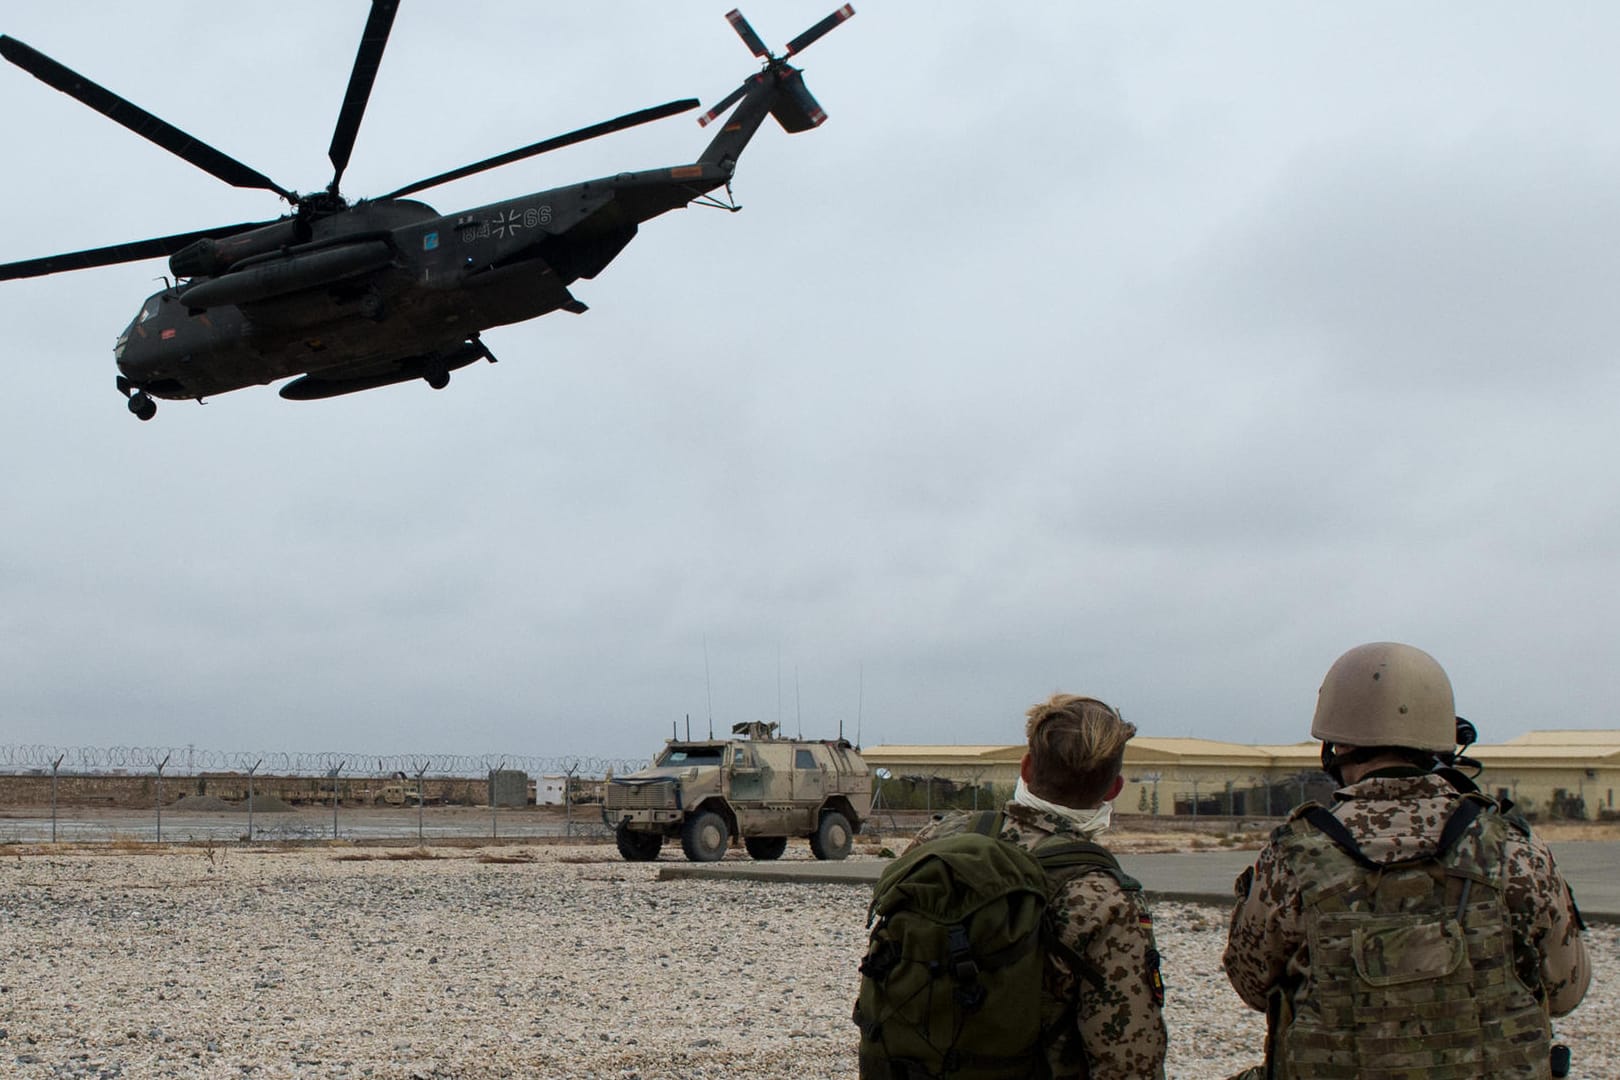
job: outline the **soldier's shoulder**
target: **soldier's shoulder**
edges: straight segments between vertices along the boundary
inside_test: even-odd
[[[1075,923],[1100,927],[1119,922],[1137,922],[1146,908],[1140,888],[1128,878],[1124,881],[1112,873],[1100,870],[1071,875],[1060,880],[1054,890],[1053,911],[1055,917]]]

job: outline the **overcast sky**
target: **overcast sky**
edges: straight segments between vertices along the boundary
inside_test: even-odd
[[[876,743],[1019,741],[1024,707],[1058,689],[1102,695],[1147,733],[1277,743],[1305,738],[1320,679],[1338,653],[1365,640],[1407,640],[1437,655],[1487,742],[1541,727],[1614,727],[1620,560],[1615,289],[1620,286],[1620,9],[1600,4],[1069,4],[866,3],[801,59],[827,125],[791,138],[769,121],[742,158],[734,186],[741,214],[692,207],[649,223],[606,273],[573,289],[591,308],[486,333],[500,364],[465,368],[442,393],[419,382],[308,404],[253,388],[135,420],[114,388],[113,341],[167,268],[162,259],[0,285],[7,395],[0,432],[0,742],[388,753],[647,754],[688,713],[696,730],[754,719]],[[512,4],[403,2],[343,186],[355,198],[673,97],[716,101],[756,67],[713,3]],[[142,5],[12,1],[0,28],[295,189],[325,186],[325,154],[367,8],[360,0]],[[0,64],[0,262],[277,215],[275,195],[229,188],[10,66]],[[423,193],[443,213],[597,176],[693,160],[708,139],[688,114]],[[825,14],[832,0],[780,0],[746,12],[774,48]]]

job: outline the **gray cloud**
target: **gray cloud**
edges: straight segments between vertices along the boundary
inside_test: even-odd
[[[11,379],[0,495],[0,713],[17,741],[618,755],[641,752],[688,713],[700,728],[758,717],[892,741],[1017,739],[1022,707],[1059,687],[1102,693],[1151,733],[1282,741],[1302,736],[1320,673],[1349,644],[1388,636],[1428,647],[1453,670],[1461,707],[1495,738],[1536,726],[1606,726],[1617,570],[1610,309],[1617,156],[1608,12],[1507,6],[1211,9],[1040,6],[1013,20],[981,7],[870,7],[803,58],[830,123],[798,138],[767,128],[741,162],[737,215],[694,208],[651,223],[609,270],[575,289],[593,310],[490,332],[500,364],[466,369],[443,394],[413,385],[303,406],[250,390],[136,424],[111,391],[110,343],[164,268],[157,262],[0,286]],[[345,187],[372,192],[600,117],[693,92],[713,102],[750,69],[719,13],[635,2],[616,15],[482,4],[402,10]],[[310,36],[307,19],[187,7],[81,29],[48,4],[21,3],[0,26],[292,185],[314,187],[359,25]],[[11,69],[0,74],[9,171],[0,216],[7,260],[276,213],[274,199],[226,189]],[[441,211],[586,177],[689,159],[706,139],[684,117],[430,193]],[[797,3],[750,15],[777,42],[824,11]]]

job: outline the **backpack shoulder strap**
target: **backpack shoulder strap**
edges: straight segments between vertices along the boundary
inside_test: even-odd
[[[1398,864],[1380,864],[1368,857],[1343,823],[1329,811],[1320,805],[1311,804],[1302,808],[1299,817],[1323,834],[1353,860],[1367,869],[1380,869]],[[1402,860],[1402,862],[1423,862],[1443,858],[1459,841],[1482,812],[1495,806],[1487,797],[1470,794],[1464,796],[1448,817],[1441,831],[1434,855],[1415,860]]]
[[[1108,873],[1126,891],[1141,892],[1141,883],[1124,872],[1113,853],[1096,842],[1053,838],[1037,845],[1032,852],[1044,870],[1056,881],[1095,872]]]
[[[1464,796],[1448,818],[1442,829],[1436,853],[1437,858],[1445,856],[1461,839],[1481,813],[1496,809],[1495,803],[1486,796],[1471,793]]]
[[[1316,804],[1311,804],[1300,809],[1297,817],[1324,835],[1356,863],[1368,869],[1377,869],[1381,866],[1367,856],[1344,824],[1326,808]]]
[[[993,838],[998,838],[1003,824],[1005,815],[1000,811],[981,811],[975,817],[970,830],[975,833]]]

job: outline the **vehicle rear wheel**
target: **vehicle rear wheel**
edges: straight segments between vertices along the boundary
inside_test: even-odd
[[[746,837],[744,841],[744,845],[749,855],[754,859],[764,861],[776,860],[783,854],[787,845],[787,837]]]
[[[617,827],[615,833],[616,844],[622,857],[628,861],[651,861],[656,859],[662,847],[663,838],[660,834],[637,831],[629,828],[627,823],[621,822]]]
[[[828,811],[822,815],[817,831],[810,838],[810,845],[815,858],[823,860],[842,860],[850,854],[853,844],[853,831],[846,817],[838,811]]]
[[[719,814],[712,811],[699,811],[688,818],[682,827],[682,845],[684,853],[690,861],[699,862],[717,861],[722,858],[729,843],[729,832],[725,819]]]

